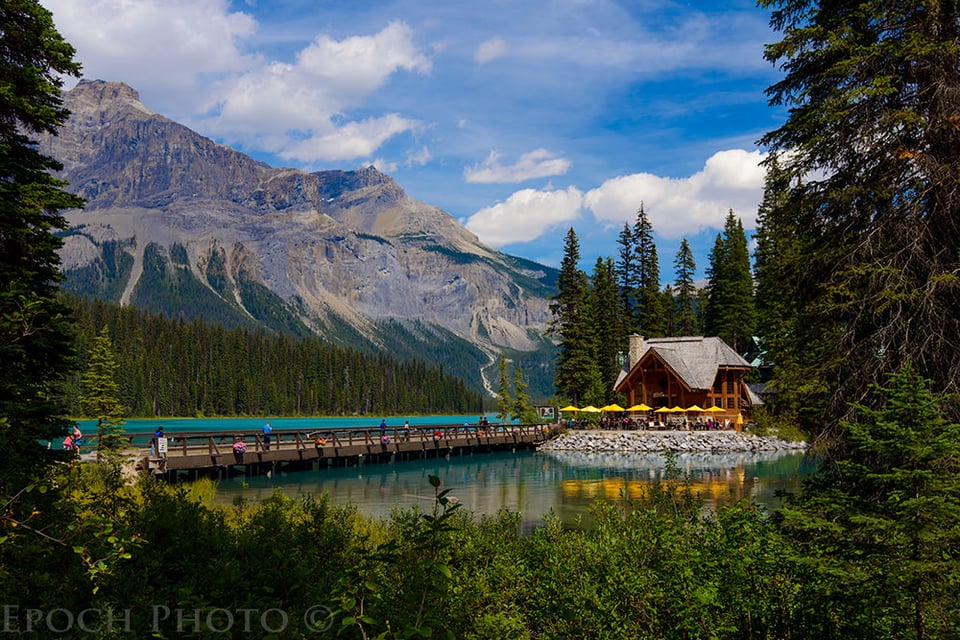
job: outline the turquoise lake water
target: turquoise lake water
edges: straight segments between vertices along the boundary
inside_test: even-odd
[[[434,493],[427,476],[434,475],[474,514],[495,514],[501,507],[520,512],[524,531],[542,524],[545,515],[555,513],[566,526],[591,526],[590,506],[598,499],[621,501],[639,496],[649,483],[663,477],[668,461],[660,454],[537,452],[527,450],[510,453],[485,453],[444,458],[361,465],[219,480],[217,500],[229,505],[239,498],[254,501],[262,500],[277,490],[289,496],[328,494],[335,504],[355,504],[361,513],[374,517],[388,517],[392,509],[417,507],[426,511],[432,508]],[[802,476],[813,470],[813,463],[801,453],[678,454],[674,463],[690,478],[692,489],[704,499],[706,506],[714,509],[742,498],[757,502],[771,512],[782,505],[777,490],[798,491]]]
[[[353,505],[370,517],[388,517],[393,508],[432,508],[433,492],[427,477],[435,474],[467,508],[477,514],[495,514],[501,507],[520,512],[525,530],[541,525],[545,515],[554,512],[567,526],[591,525],[590,506],[598,499],[621,501],[638,496],[645,486],[663,476],[668,461],[660,454],[549,452],[520,451],[503,453],[487,453],[303,471],[223,479],[218,482],[217,500],[227,505],[240,498],[257,502],[278,491],[290,496],[329,494],[333,503]],[[815,463],[800,452],[681,454],[674,460],[680,471],[689,477],[693,488],[711,509],[741,499],[750,499],[772,512],[782,504],[777,491],[799,491],[801,478],[815,469]],[[161,425],[168,437],[188,432],[257,430],[268,420],[275,430],[294,429],[378,428],[382,417],[280,418],[256,418],[128,420],[123,428],[130,433],[151,433]],[[389,427],[401,427],[406,419],[413,427],[476,423],[480,414],[465,415],[383,417]],[[86,434],[97,430],[94,421],[78,422]],[[496,422],[495,414],[486,415],[491,422]]]

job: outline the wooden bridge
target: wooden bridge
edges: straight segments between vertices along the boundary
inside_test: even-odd
[[[382,431],[378,428],[305,430],[275,429],[268,436],[259,430],[176,433],[166,434],[165,443],[159,443],[153,434],[124,434],[139,451],[137,467],[143,472],[174,479],[181,475],[190,477],[209,476],[258,475],[280,469],[289,471],[329,466],[345,466],[416,458],[443,457],[468,453],[532,448],[548,439],[556,432],[558,424],[545,425],[433,425],[428,427],[388,428]]]

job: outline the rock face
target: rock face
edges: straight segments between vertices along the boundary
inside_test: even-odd
[[[118,83],[85,80],[63,97],[72,115],[58,135],[41,139],[41,149],[64,164],[62,176],[88,203],[85,209],[66,214],[72,228],[60,253],[69,279],[85,292],[127,303],[148,299],[151,293],[138,290],[145,268],[150,269],[155,254],[175,265],[240,317],[262,321],[264,300],[292,315],[308,329],[337,342],[364,340],[375,346],[385,338],[375,327],[384,320],[407,322],[455,335],[489,354],[505,348],[531,352],[546,345],[540,335],[549,318],[548,300],[554,291],[556,271],[488,248],[444,211],[410,198],[390,177],[375,170],[305,172],[269,166],[201,136],[145,107],[132,87]],[[255,284],[259,303],[253,305],[251,290]]]

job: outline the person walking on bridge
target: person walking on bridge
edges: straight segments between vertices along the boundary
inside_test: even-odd
[[[262,428],[263,437],[263,441],[265,450],[270,450],[271,438],[270,433],[272,432],[272,428],[269,421]]]

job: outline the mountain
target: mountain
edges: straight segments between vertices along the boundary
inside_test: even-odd
[[[64,235],[61,256],[68,290],[188,319],[198,318],[295,336],[313,333],[343,345],[440,363],[475,386],[489,390],[498,375],[491,366],[501,352],[523,367],[532,397],[552,395],[553,346],[541,335],[550,316],[548,299],[555,291],[556,270],[488,248],[445,211],[410,198],[393,179],[372,167],[353,171],[308,172],[272,167],[204,137],[144,106],[135,90],[121,82],[83,81],[63,96],[71,116],[57,135],[40,139],[41,151],[61,161],[68,189],[88,199],[84,210],[66,212],[70,227]]]

